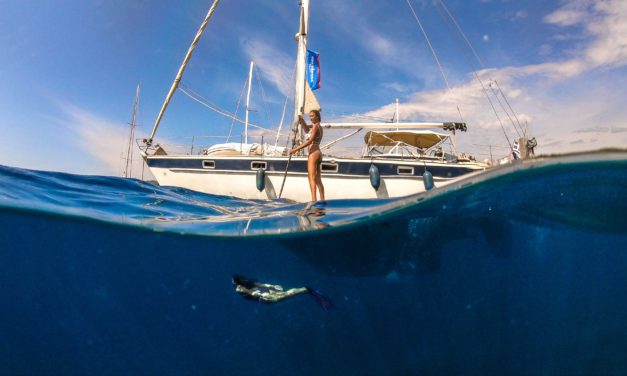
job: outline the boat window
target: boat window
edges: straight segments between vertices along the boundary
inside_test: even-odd
[[[414,173],[414,169],[413,167],[403,166],[398,166],[397,170],[397,174],[400,175],[413,175]]]
[[[215,168],[215,161],[211,160],[203,160],[202,163],[203,168]]]
[[[338,172],[338,164],[336,163],[323,163],[325,162],[321,163],[321,172]]]
[[[265,170],[267,166],[267,163],[264,161],[254,161],[252,162],[251,163],[251,169],[254,170],[264,169]]]

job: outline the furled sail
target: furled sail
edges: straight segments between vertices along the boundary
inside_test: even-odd
[[[316,110],[320,111],[321,107],[316,97],[313,92],[309,86],[310,85],[305,85],[305,94],[304,109],[304,113],[307,114],[312,110]]]

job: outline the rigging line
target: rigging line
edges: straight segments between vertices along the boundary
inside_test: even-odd
[[[460,50],[464,56],[465,60],[473,69],[472,73],[475,78],[480,84],[482,90],[491,107],[494,114],[498,121],[510,148],[512,147],[508,136],[503,123],[498,113],[488,90],[485,85],[483,81],[477,73],[478,68],[480,69],[481,67],[477,67],[474,62],[470,58],[466,50],[460,47]],[[454,22],[458,29],[458,30],[467,42],[469,44],[463,32],[459,26],[452,17],[452,16],[448,10],[440,0],[439,0],[444,9],[446,10],[450,20]],[[450,31],[451,29],[450,21],[442,14],[440,9],[437,6],[436,8],[448,27]],[[499,103],[504,112],[509,115],[499,100]],[[480,59],[477,60],[481,63]],[[495,95],[496,99],[499,98]],[[470,45],[470,46],[472,50],[472,46]]]
[[[351,114],[349,115],[343,115],[343,117],[346,117],[359,119],[359,118],[376,120],[388,123],[394,123],[388,118],[376,117],[374,116],[358,114]]]
[[[124,171],[124,177],[130,177],[132,169],[132,162],[133,154],[132,141],[134,137],[137,119],[137,113],[139,102],[140,88],[139,83],[136,88],[136,93],[134,101],[132,116],[130,126],[130,132],[128,146],[127,154],[126,167]]]
[[[502,96],[512,113],[515,118],[517,123],[521,130],[522,132],[523,127],[516,114],[509,102],[507,98],[504,94],[504,92],[500,87],[500,86],[496,80],[495,78],[493,81],[494,83],[497,87]]]
[[[279,124],[275,141],[275,148],[278,144],[278,142],[281,135],[281,130],[284,120],[286,109],[288,103],[289,97],[289,95],[286,95],[286,96],[282,112],[281,119]]]
[[[484,68],[485,66],[482,61],[478,54],[461,28],[452,14],[446,6],[443,1],[444,0],[437,0],[441,5],[445,11],[456,27],[458,31],[462,36],[473,53],[475,57],[479,63],[481,68]]]
[[[270,114],[268,110],[267,103],[265,95],[265,91],[260,78],[261,73],[257,68],[257,66],[254,66],[253,68],[257,74],[256,75],[257,80],[260,88],[262,99],[263,104],[266,117],[266,121],[267,120],[269,125],[272,126],[273,124]]]
[[[392,122],[390,118],[386,118],[368,115],[356,113],[349,113],[330,110],[328,110],[327,113],[328,117],[335,118],[339,117],[340,118],[350,118],[357,119],[361,118],[375,120],[383,122]]]
[[[334,145],[340,141],[345,139],[361,131],[364,128],[358,128],[357,130],[341,137],[324,145],[320,147],[320,151],[321,150],[327,149]]]
[[[290,92],[286,95],[284,105],[282,111],[281,119],[279,124],[275,141],[275,148],[278,144],[279,140],[281,134],[280,134],[284,121],[286,110],[287,105],[289,100],[290,94],[292,94],[291,89]],[[294,80],[295,75],[296,71],[296,66],[297,64],[295,62],[291,77],[290,78],[290,82],[293,82]],[[289,133],[287,137],[288,141],[286,143],[286,148],[289,142]]]
[[[494,88],[492,85],[493,80],[489,85],[490,88],[497,101],[506,114],[513,126],[515,130],[519,137],[521,137],[521,134],[516,126],[516,124],[512,118],[509,113],[505,108],[500,99],[498,93]]]
[[[442,7],[445,11],[457,29],[460,34],[463,38],[477,60],[481,69],[485,69],[485,65],[475,49],[465,34],[457,22],[455,18],[444,3],[444,0],[437,0]],[[515,112],[509,103],[503,91],[497,83],[498,89],[502,96],[503,96],[516,120],[521,130],[522,130],[522,126]],[[493,78],[489,77],[491,80]]]
[[[233,114],[232,114],[225,109],[222,108],[217,105],[193,90],[187,86],[182,84],[181,84],[179,88],[187,94],[190,95],[190,94],[194,96],[202,99],[204,103],[215,111],[224,113],[233,116]]]
[[[242,99],[247,86],[248,79],[246,79],[243,86],[240,96],[238,99],[235,110],[234,115],[237,116],[241,102]],[[231,137],[233,128],[235,122],[235,118],[233,118],[229,129],[229,133],[227,137],[226,142],[228,143]]]
[[[426,32],[415,11],[409,0],[406,1],[409,7],[429,47],[435,60],[442,75],[448,90],[450,97],[455,101],[458,112],[463,123],[463,118],[462,114],[458,104],[454,97],[449,83],[443,68],[431,43]]]
[[[295,147],[296,142],[296,138],[298,131],[299,124],[298,125],[292,126],[292,130],[291,128],[289,133],[288,131],[288,136],[286,137],[285,148],[288,149],[289,147],[290,141],[290,137],[292,137],[292,144],[291,148]],[[295,87],[293,91],[294,95],[294,101],[296,101],[296,91]],[[294,75],[295,77],[296,71],[296,67],[295,65]],[[291,159],[288,159],[288,163],[289,161]]]
[[[243,124],[246,122],[240,119],[224,110],[223,110],[216,106],[214,108],[210,103],[204,102],[205,98],[196,93],[196,95],[202,99],[196,98],[193,94],[189,93],[186,88],[180,87],[179,88],[182,92],[195,101],[208,108],[226,117]],[[249,126],[267,131],[271,131],[271,130],[256,124],[249,123]]]

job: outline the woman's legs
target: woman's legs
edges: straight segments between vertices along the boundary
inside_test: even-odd
[[[316,183],[317,179],[316,175],[318,174],[318,160],[320,156],[320,151],[317,151],[309,155],[308,160],[308,174],[310,189],[311,191],[312,201],[317,201],[316,188]]]
[[[310,154],[308,160],[308,175],[311,193],[312,197],[312,201],[317,201],[316,187],[320,193],[321,200],[325,200],[324,187],[321,180],[321,169],[322,153],[318,150]]]
[[[321,178],[321,164],[322,160],[321,155],[316,166],[316,172],[317,172],[315,177],[316,185],[320,194],[320,198],[321,200],[325,200],[324,186],[323,186]]]

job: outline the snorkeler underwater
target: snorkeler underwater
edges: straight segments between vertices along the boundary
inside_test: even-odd
[[[276,303],[291,297],[302,294],[310,294],[316,302],[323,310],[328,311],[336,307],[330,300],[319,292],[309,287],[292,288],[285,291],[282,286],[259,282],[239,275],[234,275],[232,281],[235,286],[235,291],[245,299],[253,300],[264,303]]]

